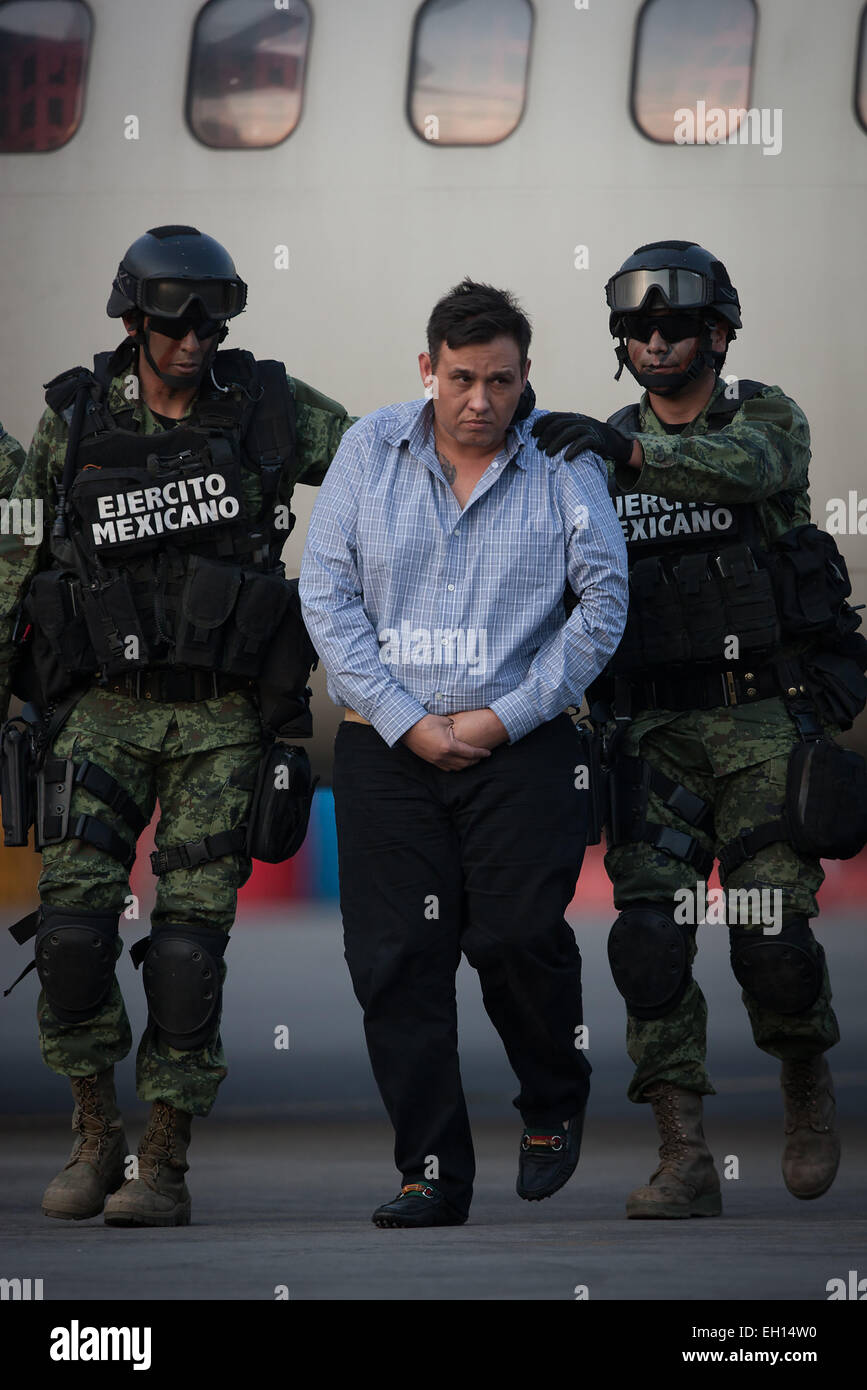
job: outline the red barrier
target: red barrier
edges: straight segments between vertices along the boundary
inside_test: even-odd
[[[291,899],[304,900],[317,896],[311,866],[315,852],[316,822],[311,820],[307,841],[297,856],[284,864],[272,865],[255,862],[250,880],[239,893],[239,901],[246,906],[277,904]],[[826,877],[819,894],[819,906],[824,910],[867,905],[867,850],[849,861],[828,860],[822,862]],[[604,850],[600,845],[587,849],[575,896],[570,906],[571,914],[589,913],[614,914],[612,887],[604,868]],[[148,857],[153,847],[154,827],[159,815],[158,807],[154,818],[139,840],[136,862],[131,877],[131,890],[139,896],[144,916],[152,903],[155,890],[155,880],[151,875]],[[715,867],[708,881],[708,888],[721,887]]]

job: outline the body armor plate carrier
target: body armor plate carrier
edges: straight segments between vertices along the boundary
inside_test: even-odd
[[[256,362],[248,352],[218,352],[214,373],[240,387],[240,394],[200,391],[195,422],[148,436],[134,431],[131,411],[112,415],[104,405],[107,388],[120,356],[99,355],[92,373],[79,368],[48,385],[47,403],[69,420],[74,450],[58,494],[58,520],[51,538],[52,567],[34,576],[26,600],[26,615],[33,627],[33,660],[43,701],[48,704],[75,684],[165,666],[256,680],[290,602],[291,590],[279,556],[294,519],[278,528],[275,509],[278,486],[295,449],[294,407],[283,366],[276,362]]]
[[[611,698],[613,677],[632,687],[631,707],[689,709],[731,704],[781,693],[771,665],[786,644],[809,642],[811,651],[835,651],[846,668],[832,693],[826,673],[806,674],[825,718],[846,728],[863,705],[865,691],[852,663],[864,665],[865,640],[855,633],[861,620],[845,599],[852,593],[846,565],[832,537],[812,524],[796,526],[770,544],[763,533],[758,506],[752,503],[672,502],[650,494],[618,492],[612,479],[612,493],[627,542],[629,570],[629,612],[622,640],[590,698]],[[716,401],[707,418],[709,433],[723,429],[746,401],[768,389],[760,382],[741,380],[737,399]],[[630,434],[640,432],[639,407],[631,404],[610,417],[610,423]],[[779,500],[792,515],[793,493],[780,493]]]
[[[779,819],[742,833],[717,851],[726,876],[773,841],[786,840],[804,857],[851,857],[867,842],[864,759],[823,737],[822,722],[848,729],[867,700],[867,643],[857,631],[862,619],[846,600],[852,591],[846,565],[832,537],[811,524],[794,527],[768,545],[755,504],[681,503],[642,493],[619,494],[612,481],[612,493],[627,541],[630,595],[626,629],[617,652],[587,694],[596,720],[605,721],[611,711],[622,727],[639,709],[701,710],[782,695],[801,737],[791,755],[785,806]],[[714,835],[712,807],[639,758],[620,755],[609,760],[608,846],[641,841],[691,865],[701,877],[710,874],[714,857],[702,849],[694,829]],[[708,414],[708,432],[724,429],[743,402],[767,389],[759,382],[740,381],[738,399],[719,399]],[[684,823],[682,831],[649,822],[647,808],[651,789]],[[609,422],[627,433],[641,433],[638,405],[615,412]],[[784,493],[778,498],[791,516],[793,495]]]

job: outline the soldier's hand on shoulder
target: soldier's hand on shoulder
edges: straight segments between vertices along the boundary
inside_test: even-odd
[[[634,441],[619,430],[604,422],[589,416],[570,412],[551,412],[535,422],[532,432],[538,443],[538,447],[552,457],[565,450],[564,457],[567,461],[574,460],[582,451],[589,450],[616,463],[628,463],[632,454]]]

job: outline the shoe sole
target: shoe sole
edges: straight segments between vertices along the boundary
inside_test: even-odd
[[[837,1168],[834,1172],[825,1185],[818,1189],[808,1192],[800,1192],[793,1189],[784,1178],[784,1182],[786,1189],[791,1195],[799,1200],[814,1200],[824,1195],[830,1188],[833,1184],[837,1175]]]
[[[467,1218],[448,1219],[444,1221],[438,1220],[432,1222],[422,1221],[414,1221],[400,1218],[396,1216],[374,1216],[370,1219],[378,1228],[417,1229],[464,1225]]]
[[[146,1219],[139,1214],[125,1213],[121,1211],[116,1213],[105,1213],[104,1219],[105,1225],[130,1228],[164,1227],[187,1226],[191,1224],[191,1207],[182,1207],[166,1213],[154,1213]]]
[[[104,1203],[90,1211],[84,1212],[76,1212],[46,1207],[44,1204],[41,1208],[42,1214],[47,1217],[56,1219],[77,1221],[91,1219],[101,1214],[104,1207]]]
[[[628,1204],[626,1209],[627,1219],[687,1219],[691,1217],[714,1217],[722,1215],[722,1207],[721,1198],[717,1196],[697,1198],[688,1208],[659,1206],[652,1208],[648,1207],[637,1210],[630,1210]]]
[[[115,1183],[108,1187],[98,1206],[86,1212],[47,1206],[44,1202],[41,1206],[42,1213],[47,1217],[65,1220],[84,1220],[91,1219],[102,1214],[106,1201],[122,1186],[124,1179],[122,1172]]]
[[[520,1185],[516,1185],[516,1192],[521,1199],[529,1201],[540,1201],[548,1198],[561,1190],[574,1174],[578,1166],[577,1158],[575,1164],[561,1179],[544,1191],[538,1192],[528,1192],[521,1189]]]

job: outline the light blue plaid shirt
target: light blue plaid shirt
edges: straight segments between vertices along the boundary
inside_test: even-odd
[[[390,746],[427,713],[447,714],[490,706],[514,742],[580,699],[615,650],[625,625],[627,606],[627,553],[622,530],[607,490],[607,471],[599,456],[586,452],[571,465],[539,451],[530,432],[539,410],[507,431],[503,450],[491,461],[463,511],[443,474],[434,448],[432,402],[418,400],[383,408],[361,419],[345,434],[324,479],[312,513],[301,570],[300,592],[306,626],[327,669],[329,697],[365,716]],[[580,600],[566,621],[563,596],[567,579]]]

